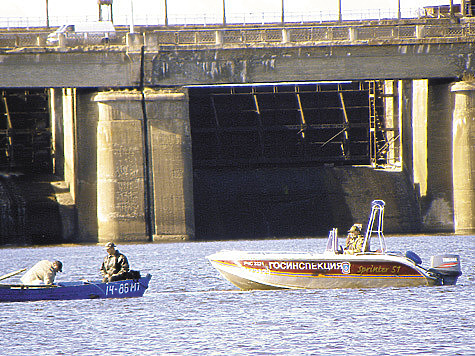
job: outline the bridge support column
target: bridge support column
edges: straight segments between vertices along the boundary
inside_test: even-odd
[[[455,219],[455,232],[462,234],[473,234],[475,231],[475,82],[460,82],[452,85],[452,91],[455,95],[453,118],[453,181],[454,197]]]
[[[424,80],[413,80],[413,109],[412,113],[413,153],[413,182],[417,186],[420,200],[422,227],[424,231],[454,231],[452,175],[451,170],[446,168],[451,166],[452,154],[452,140],[451,129],[452,121],[451,117],[452,107],[450,91],[450,81]]]
[[[143,95],[136,91],[115,91],[99,93],[94,100],[99,103],[99,119],[97,137],[97,181],[98,233],[99,241],[147,241],[145,207],[146,179],[149,178],[150,186],[149,196],[153,235],[154,240],[186,239],[194,237],[192,186],[191,138],[188,113],[188,99],[186,93],[168,90],[157,91],[147,90]],[[144,156],[143,121],[148,122],[149,141],[149,154]],[[144,176],[144,163],[148,156],[150,169]],[[142,99],[146,103],[142,107]]]
[[[63,146],[64,154],[64,180],[68,183],[71,196],[73,201],[76,201],[77,185],[77,181],[76,177],[77,173],[76,136],[76,89],[72,88],[64,88],[62,91],[62,106],[63,110],[62,114],[63,124],[63,138],[64,142]]]
[[[392,80],[386,80],[384,83],[384,113],[387,127],[391,127],[395,130],[386,132],[387,139],[389,143],[387,155],[388,162],[391,166],[396,167],[400,166],[401,162],[400,131],[401,132],[400,126],[398,92],[398,81]]]

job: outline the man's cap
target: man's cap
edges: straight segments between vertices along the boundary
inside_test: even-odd
[[[57,260],[55,262],[54,260],[54,265],[55,263],[58,267],[58,271],[61,272],[62,272],[62,262]]]
[[[354,224],[350,229],[348,232],[352,232],[361,231],[360,227],[356,224]]]
[[[115,248],[116,246],[113,242],[109,242],[105,244],[105,248],[108,249],[112,247]]]

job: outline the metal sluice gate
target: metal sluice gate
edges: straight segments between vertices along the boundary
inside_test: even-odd
[[[44,90],[3,90],[0,94],[0,170],[40,171],[43,173],[50,173],[52,169],[51,142],[51,138],[50,121],[48,109],[48,96]]]
[[[387,127],[384,121],[382,83],[377,81],[360,81],[356,82],[288,83],[280,84],[245,85],[229,85],[189,87],[190,99],[190,118],[192,130],[194,167],[287,166],[299,166],[328,164],[343,165],[375,165],[385,164],[387,160],[386,153],[391,142],[385,132],[395,130]]]

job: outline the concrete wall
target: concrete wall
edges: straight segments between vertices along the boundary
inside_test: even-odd
[[[331,228],[336,227],[344,234],[354,222],[366,225],[371,207],[371,200],[382,199],[386,201],[385,228],[386,233],[420,232],[420,218],[418,204],[410,182],[404,172],[375,170],[370,167],[308,167],[303,168],[222,169],[198,169],[194,171],[196,233],[198,238],[236,238],[318,236],[325,236]]]

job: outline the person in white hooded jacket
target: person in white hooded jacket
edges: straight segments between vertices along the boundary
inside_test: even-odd
[[[36,285],[44,283],[45,284],[53,284],[57,272],[62,272],[62,261],[57,261],[51,262],[47,260],[42,260],[37,263],[23,275],[20,279],[21,283],[27,285]]]

